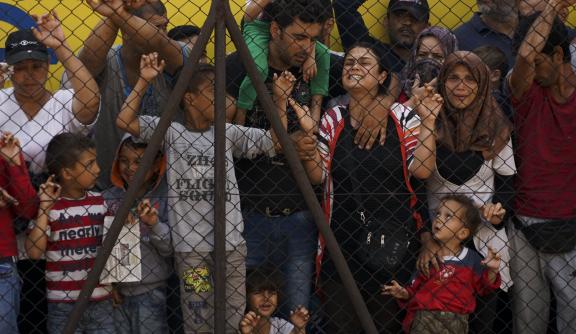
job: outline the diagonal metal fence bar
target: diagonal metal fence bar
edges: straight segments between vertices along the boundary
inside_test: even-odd
[[[259,100],[280,142],[294,177],[319,230],[326,242],[326,246],[334,263],[364,330],[370,334],[378,333],[376,327],[352,275],[352,274],[333,233],[326,221],[323,211],[318,201],[294,146],[287,132],[283,127],[280,118],[275,110],[275,106],[269,93],[259,74],[232,13],[227,8],[226,17],[226,24],[232,40],[238,51],[248,74],[254,85]]]
[[[117,213],[105,239],[95,258],[94,264],[83,286],[77,301],[68,319],[64,332],[66,334],[74,333],[93,292],[98,283],[106,262],[126,220],[132,206],[136,199],[140,186],[144,181],[146,173],[152,165],[155,157],[162,144],[165,134],[178,110],[178,106],[185,91],[187,84],[199,61],[214,29],[215,23],[214,11],[211,10],[203,26],[197,42],[184,66],[172,92],[158,125],[146,149],[140,165],[134,177],[134,181],[130,183],[125,197]]]

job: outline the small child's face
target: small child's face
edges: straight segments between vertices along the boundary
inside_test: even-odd
[[[135,176],[137,169],[144,154],[145,148],[136,148],[129,145],[123,145],[119,153],[118,160],[118,165],[121,176],[124,182],[129,184]],[[149,180],[154,170],[150,169],[146,175],[145,180]]]
[[[214,120],[214,102],[215,98],[214,83],[213,78],[208,79],[210,80],[206,80],[199,85],[197,93],[192,93],[192,98],[195,112],[199,111],[204,118],[208,121],[212,123]],[[189,116],[194,117],[193,114]]]
[[[275,311],[277,307],[278,302],[278,298],[277,291],[263,290],[261,291],[257,291],[250,293],[248,301],[250,310],[255,312],[263,317],[271,317]]]
[[[494,70],[490,70],[490,81],[494,89],[500,89],[501,77],[501,75],[500,70],[496,70],[498,69]]]
[[[468,237],[469,231],[467,227],[465,226],[463,218],[465,215],[465,208],[459,203],[453,200],[449,200],[441,203],[440,207],[438,208],[436,217],[433,223],[432,230],[434,238],[439,242],[446,243],[454,240],[458,241],[462,241]]]
[[[69,169],[70,176],[76,183],[79,188],[86,190],[93,188],[95,185],[100,172],[99,166],[96,160],[96,149],[89,149],[81,153],[78,160],[73,167]]]

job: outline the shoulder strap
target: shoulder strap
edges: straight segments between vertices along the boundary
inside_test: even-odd
[[[396,128],[400,141],[401,150],[403,167],[403,172],[405,184],[409,192],[411,197],[410,202],[410,206],[413,211],[413,217],[416,223],[417,231],[424,226],[424,223],[421,215],[415,209],[417,205],[418,199],[414,190],[410,182],[410,177],[407,166],[407,155],[405,143],[404,144],[405,139],[404,134],[405,132],[395,114],[392,111],[390,114],[395,124]]]
[[[344,164],[350,173],[350,178],[352,186],[352,198],[354,199],[356,206],[356,210],[362,214],[364,210],[363,205],[362,197],[360,191],[360,182],[358,178],[356,165],[354,163],[354,159],[350,157],[344,160]],[[342,146],[346,149],[347,153],[351,155],[354,150],[354,145],[352,141],[345,137],[344,142]],[[344,132],[347,133],[351,132],[350,125],[346,123],[349,122],[347,119],[343,118],[344,125],[340,135]]]

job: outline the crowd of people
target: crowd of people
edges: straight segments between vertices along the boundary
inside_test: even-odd
[[[576,333],[576,190],[576,33],[564,24],[574,0],[477,0],[478,13],[454,30],[430,25],[431,12],[428,0],[389,0],[384,14],[388,44],[372,36],[359,11],[365,0],[254,0],[246,2],[241,28],[251,56],[322,205],[325,216],[379,333]],[[195,26],[178,26],[167,32],[169,20],[163,1],[86,0],[100,18],[77,55],[70,48],[56,12],[35,16],[36,26],[7,35],[3,75],[12,87],[0,89],[0,333],[62,333],[105,236],[105,220],[117,214],[184,65],[188,60],[201,30]],[[248,334],[363,333],[361,319],[350,305],[347,286],[341,278],[334,254],[330,254],[292,174],[280,143],[237,51],[226,56],[226,325],[226,332]],[[137,189],[137,198],[124,225],[138,228],[138,279],[98,283],[78,324],[78,333],[212,333],[214,329],[214,255],[215,68],[204,50],[153,162]],[[59,91],[47,90],[50,48],[65,70]],[[344,53],[331,51],[333,26],[337,27]],[[113,45],[120,31],[123,43]]]

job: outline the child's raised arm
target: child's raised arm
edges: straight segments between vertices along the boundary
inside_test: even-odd
[[[140,69],[140,76],[135,86],[124,103],[116,121],[117,127],[137,137],[140,137],[140,127],[137,112],[139,110],[142,99],[149,85],[150,81],[157,77],[164,70],[165,64],[164,60],[159,61],[158,57],[158,53],[153,53],[141,56]]]
[[[11,181],[6,185],[6,189],[0,188],[0,207],[4,207],[9,206],[16,215],[30,219],[36,218],[37,210],[36,191],[32,185],[28,171],[22,153],[20,142],[12,133],[4,132],[0,140],[0,157],[9,165],[4,170],[5,176]]]
[[[274,99],[277,109],[279,115],[284,129],[287,129],[287,104],[293,89],[296,81],[295,77],[290,71],[286,70],[279,75],[275,74],[273,76],[273,88],[272,90]],[[271,129],[273,141],[277,144],[277,139],[273,131]]]
[[[311,43],[310,49],[309,51],[309,55],[303,64],[301,71],[302,71],[303,75],[303,81],[308,82],[317,75],[317,66],[315,56],[316,58],[316,43]]]
[[[317,144],[318,139],[314,133],[317,122],[314,120],[310,110],[307,106],[302,106],[293,99],[289,97],[288,102],[296,114],[302,131],[297,140],[296,141],[292,134],[292,138],[296,147],[303,165],[312,184],[320,184],[323,182],[324,172],[323,168],[324,164]]]
[[[258,18],[262,12],[265,6],[266,6],[273,1],[271,0],[251,0],[246,7],[244,16],[244,20],[245,22],[249,22],[254,20]]]
[[[398,299],[402,300],[406,300],[410,298],[410,294],[407,289],[401,286],[397,281],[393,280],[390,285],[383,285],[382,288],[382,292],[381,290],[382,295],[390,295],[395,298]]]
[[[488,245],[488,254],[481,263],[486,269],[488,273],[488,278],[489,284],[495,284],[499,278],[500,264],[501,260],[500,255],[496,252]]]
[[[416,106],[416,110],[421,120],[420,130],[417,147],[414,153],[414,159],[408,168],[414,176],[420,179],[425,179],[429,178],[436,167],[436,120],[442,107],[444,102],[442,97],[436,93],[431,85],[426,84],[425,96],[417,97],[419,101]]]
[[[31,259],[40,259],[46,250],[48,240],[49,220],[49,212],[60,195],[61,189],[60,185],[54,182],[53,176],[50,176],[46,182],[40,186],[39,193],[40,204],[37,218],[33,227],[29,233],[25,243],[25,248],[28,255]]]

